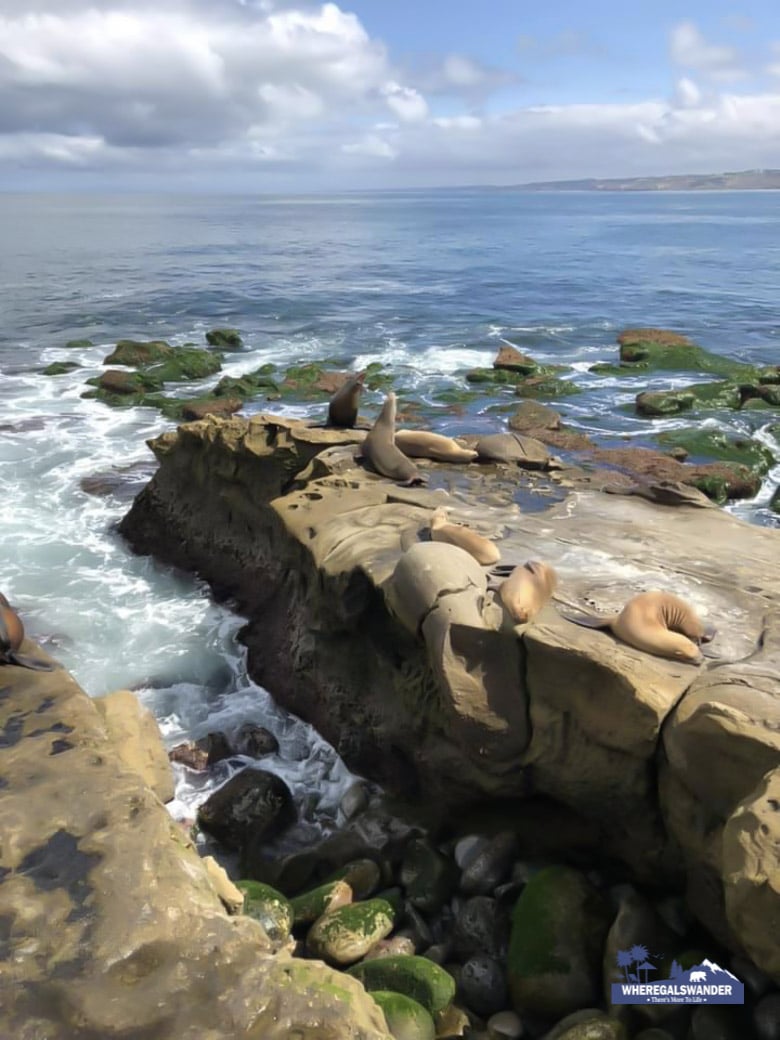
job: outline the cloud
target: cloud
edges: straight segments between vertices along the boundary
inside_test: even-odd
[[[679,107],[684,108],[695,108],[700,104],[702,95],[700,90],[696,83],[686,77],[682,77],[677,83],[674,100]]]
[[[744,78],[748,75],[741,66],[738,51],[730,46],[710,43],[704,38],[696,24],[690,21],[678,23],[671,31],[669,42],[671,58],[675,64],[683,68],[704,73],[721,82],[733,82]]]
[[[424,119],[428,114],[428,106],[422,95],[415,89],[406,87],[391,81],[384,86],[381,91],[386,100],[388,106],[397,117],[403,120],[412,122]]]

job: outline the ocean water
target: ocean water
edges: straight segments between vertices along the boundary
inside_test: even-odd
[[[646,442],[650,425],[630,413],[638,389],[697,381],[684,374],[618,380],[589,374],[588,365],[616,358],[615,335],[626,325],[655,325],[679,329],[709,349],[753,363],[780,363],[780,193],[524,194],[501,189],[289,198],[0,195],[0,480],[2,523],[0,587],[21,610],[30,633],[44,642],[93,696],[121,687],[132,687],[156,713],[169,744],[219,728],[231,733],[247,718],[268,726],[281,738],[280,753],[262,764],[288,779],[312,826],[336,823],[338,802],[354,779],[333,750],[302,723],[283,712],[246,675],[245,656],[235,637],[242,620],[211,601],[202,583],[129,552],[112,528],[155,467],[144,441],[170,425],[152,409],[115,410],[80,397],[86,377],[101,373],[103,357],[120,337],[204,343],[204,332],[217,324],[239,327],[247,349],[226,356],[225,374],[241,374],[269,361],[281,364],[335,356],[348,368],[378,360],[392,367],[402,385],[427,400],[445,386],[462,386],[466,369],[491,363],[499,344],[509,341],[544,362],[566,363],[586,393],[558,404],[566,419],[598,437]],[[463,417],[441,410],[438,426],[444,432],[503,426],[487,397]],[[227,768],[206,782],[181,769],[174,812],[185,817],[226,774]],[[780,452],[766,413],[736,413],[723,418],[726,429],[762,440]],[[731,507],[753,523],[777,523],[766,506],[780,475],[776,466],[755,501]],[[88,495],[79,482],[98,473],[110,473],[117,486],[108,496]],[[76,360],[84,367],[64,376],[46,377],[38,370],[55,360]],[[323,408],[259,402],[249,407],[319,415]],[[89,337],[95,347],[65,351],[66,340]],[[365,395],[367,415],[381,396]],[[689,422],[665,419],[656,429]]]

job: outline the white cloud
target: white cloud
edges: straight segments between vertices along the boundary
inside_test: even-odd
[[[704,38],[696,24],[690,21],[680,23],[673,28],[670,35],[670,51],[673,62],[683,68],[705,73],[722,82],[732,82],[746,77],[746,71],[741,67],[739,53],[734,47],[710,43]]]
[[[675,94],[675,101],[678,106],[682,108],[695,108],[700,104],[702,95],[700,90],[696,83],[689,78],[683,77],[677,83]]]
[[[346,154],[364,156],[373,158],[394,159],[398,154],[396,150],[389,142],[375,134],[367,134],[361,141],[342,145],[342,151]]]
[[[388,106],[397,117],[403,120],[412,122],[424,119],[428,114],[428,105],[424,98],[417,90],[403,86],[395,82],[389,82],[382,89],[381,93],[385,98]]]

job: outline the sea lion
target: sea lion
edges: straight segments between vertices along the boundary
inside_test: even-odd
[[[35,670],[50,671],[55,667],[47,662],[37,660],[17,653],[25,638],[24,626],[19,616],[2,593],[0,593],[0,665],[10,664]]]
[[[443,542],[460,547],[469,553],[480,565],[490,565],[496,563],[500,558],[500,552],[493,542],[482,536],[465,525],[455,524],[448,522],[445,511],[441,507],[432,514],[430,522],[431,541]]]
[[[715,635],[714,627],[703,623],[691,606],[677,595],[662,591],[648,591],[632,597],[618,614],[602,618],[587,614],[577,615],[561,612],[562,616],[573,623],[592,628],[611,630],[616,637],[639,650],[658,656],[698,664],[702,662],[701,643],[709,642]]]
[[[409,485],[417,483],[423,483],[424,479],[412,462],[400,450],[395,444],[396,394],[391,391],[387,396],[382,409],[371,430],[363,442],[361,449],[362,455],[378,473],[402,484]]]
[[[355,426],[358,413],[358,402],[363,386],[366,372],[362,371],[348,378],[342,386],[338,389],[329,402],[327,425],[345,428],[351,428]]]
[[[477,457],[477,451],[464,447],[451,438],[446,436],[428,431],[407,429],[396,431],[395,438],[396,444],[405,455],[412,458],[426,458],[442,462],[469,462]]]
[[[498,586],[497,593],[503,604],[515,623],[520,624],[529,623],[549,601],[557,585],[558,577],[553,567],[540,561],[527,561],[525,564],[515,567],[507,579]]]

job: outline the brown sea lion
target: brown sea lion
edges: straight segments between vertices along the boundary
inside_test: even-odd
[[[412,458],[428,458],[435,461],[448,462],[469,462],[477,457],[477,451],[462,446],[450,437],[428,431],[407,429],[396,431],[395,438],[396,444],[405,455]]]
[[[329,403],[327,425],[345,428],[354,428],[357,419],[359,397],[362,390],[366,372],[362,371],[348,378],[338,391],[334,394]]]
[[[516,566],[507,579],[498,586],[498,595],[513,620],[518,624],[530,622],[548,602],[557,586],[558,579],[554,567],[539,561],[527,561],[524,565]]]
[[[500,558],[500,552],[494,543],[466,526],[449,522],[443,509],[439,508],[432,514],[430,522],[431,541],[445,542],[460,547],[469,553],[480,565],[490,565],[496,563]]]
[[[699,664],[703,661],[699,644],[709,642],[715,635],[714,627],[703,623],[689,603],[674,594],[662,591],[648,591],[632,597],[618,614],[602,618],[587,614],[577,615],[561,612],[563,618],[586,627],[610,630],[616,637],[635,648],[657,656]]]
[[[25,638],[24,626],[19,616],[2,593],[0,593],[0,665],[10,664],[35,670],[49,671],[53,670],[54,666],[45,661],[41,661],[17,653]]]
[[[408,485],[424,482],[424,478],[413,464],[400,450],[395,444],[396,394],[391,391],[387,396],[382,409],[371,430],[366,437],[361,447],[361,454],[378,473],[402,484]]]

